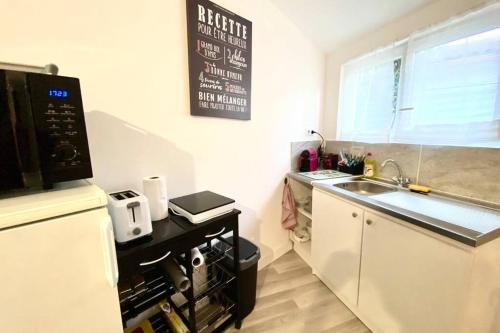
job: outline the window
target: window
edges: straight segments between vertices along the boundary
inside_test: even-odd
[[[487,146],[500,146],[500,6],[495,5],[435,29],[410,36],[408,40],[395,47],[391,47],[348,63],[343,66],[339,106],[338,139],[374,142],[387,142]]]
[[[397,98],[399,87],[399,75],[403,52],[403,48],[391,48],[374,56],[343,66],[343,77],[341,95],[341,109],[350,111],[340,113],[340,122],[343,126],[338,127],[343,140],[378,142],[386,143],[397,106]]]

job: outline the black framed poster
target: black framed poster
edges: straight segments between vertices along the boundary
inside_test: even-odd
[[[251,67],[252,45],[252,23],[208,0],[186,0],[189,68],[190,98],[191,115],[229,118],[245,120],[251,120]]]

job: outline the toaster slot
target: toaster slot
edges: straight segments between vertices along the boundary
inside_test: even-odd
[[[133,192],[129,191],[122,194],[128,198],[132,198],[137,196],[137,194]]]
[[[117,200],[123,200],[133,198],[138,196],[138,194],[133,191],[129,190],[125,190],[127,191],[124,191],[108,194],[112,197]]]

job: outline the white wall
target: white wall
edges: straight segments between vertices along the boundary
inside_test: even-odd
[[[327,55],[326,68],[325,95],[325,106],[322,121],[322,129],[328,139],[336,139],[336,134],[338,103],[341,65],[347,61],[373,51],[379,48],[387,46],[396,41],[401,40],[407,37],[413,32],[444,21],[454,16],[459,15],[488,2],[485,0],[436,0],[436,1],[394,21],[374,31],[370,32],[359,38],[338,47],[332,52]]]
[[[185,0],[116,1],[0,0],[1,7],[6,14],[0,22],[0,61],[41,65],[52,62],[60,66],[61,74],[81,78],[96,183],[107,190],[140,185],[141,177],[154,173],[166,173],[170,197],[201,190],[209,189],[234,198],[242,211],[240,223],[243,234],[260,243],[263,253],[261,264],[266,264],[289,248],[288,236],[280,227],[282,181],[290,165],[290,141],[306,139],[306,128],[318,128],[323,99],[324,57],[268,0],[239,1],[235,0],[219,0],[215,2],[253,21],[252,121],[242,121],[191,117],[189,111]]]

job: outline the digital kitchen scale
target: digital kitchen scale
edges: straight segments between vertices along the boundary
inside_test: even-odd
[[[305,172],[300,172],[299,175],[307,177],[316,180],[321,180],[337,178],[348,177],[352,177],[352,175],[334,170],[317,170],[319,171]]]
[[[218,216],[231,212],[234,208],[235,200],[223,196],[209,191],[204,191],[169,200],[169,207],[175,215],[182,216],[188,219],[191,223],[196,224],[201,223]]]

